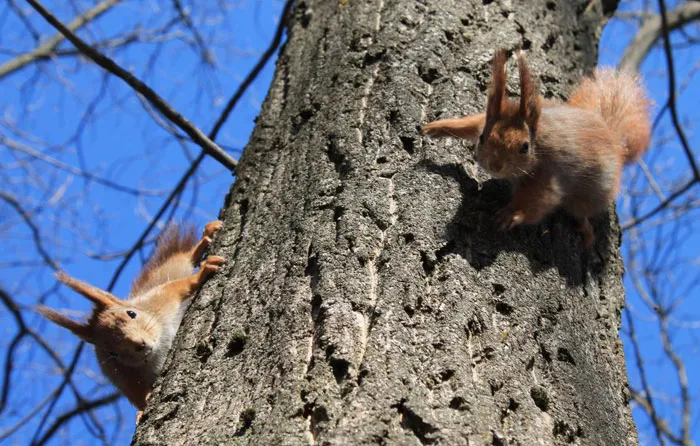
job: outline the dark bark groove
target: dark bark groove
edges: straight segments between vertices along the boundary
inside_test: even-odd
[[[505,234],[496,231],[494,211],[507,200],[508,188],[476,170],[472,144],[451,140],[430,141],[420,136],[418,127],[429,120],[483,110],[491,60],[496,48],[525,49],[547,97],[565,97],[575,80],[594,66],[600,25],[615,3],[578,0],[486,1],[468,0],[307,0],[297,3],[289,39],[280,56],[274,80],[222,213],[225,226],[212,251],[228,259],[225,270],[208,283],[186,316],[163,378],[159,381],[134,440],[134,445],[235,444],[475,444],[506,445],[561,444],[632,445],[638,441],[628,405],[623,353],[617,331],[624,298],[617,220],[603,216],[595,223],[599,241],[593,253],[585,251],[571,221],[559,213],[536,227],[522,227]],[[509,91],[517,91],[517,78],[510,63]]]

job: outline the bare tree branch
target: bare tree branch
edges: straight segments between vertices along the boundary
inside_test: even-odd
[[[27,53],[25,53],[0,65],[0,79],[21,69],[37,60],[44,59],[50,57],[59,44],[64,41],[65,38],[62,34],[58,33],[35,49]],[[112,7],[116,5],[121,0],[105,0],[76,18],[65,27],[73,33],[89,22],[97,18]]]
[[[623,55],[619,64],[619,68],[634,71],[638,71],[643,61],[659,39],[663,36],[663,29],[664,27],[661,14],[657,15],[647,16],[636,34],[634,39],[627,47]],[[683,3],[667,15],[667,23],[666,27],[668,31],[672,31],[683,26],[692,21],[700,19],[700,2],[689,2]]]
[[[158,196],[163,195],[163,191],[156,191],[136,189],[118,184],[111,181],[92,174],[88,171],[71,166],[60,161],[39,151],[4,137],[0,134],[0,144],[3,144],[12,149],[49,164],[58,169],[100,184],[113,189],[136,196],[146,195],[151,196]]]
[[[203,149],[205,153],[211,156],[230,170],[235,170],[237,162],[199,129],[173,108],[151,88],[112,60],[92,47],[74,34],[36,0],[27,0],[49,23],[57,29],[81,51],[88,57],[104,69],[117,76],[138,92],[148,99],[151,104],[161,113],[188,134],[191,139]]]
[[[121,396],[117,391],[104,397],[88,402],[81,404],[59,416],[50,426],[42,437],[37,441],[32,442],[32,446],[41,446],[47,443],[61,426],[69,421],[73,418],[86,412],[112,403],[118,400]]]
[[[54,270],[58,270],[59,268],[58,264],[54,261],[45,249],[42,241],[38,227],[35,225],[30,216],[21,205],[17,199],[2,191],[0,191],[0,199],[2,199],[15,209],[16,211],[22,218],[30,229],[32,233],[35,245],[37,250],[46,263],[48,265]]]

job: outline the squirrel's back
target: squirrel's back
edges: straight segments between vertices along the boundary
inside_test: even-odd
[[[593,78],[585,78],[571,94],[568,104],[574,107],[593,111],[600,114],[608,126],[624,143],[626,150],[624,157],[625,163],[630,163],[638,159],[648,147],[650,138],[649,108],[650,102],[647,98],[645,90],[637,76],[630,73],[609,68],[600,68],[595,71]]]
[[[141,295],[154,288],[167,282],[190,276],[194,269],[191,258],[191,253],[197,242],[197,234],[194,226],[185,226],[175,223],[167,227],[158,238],[154,251],[139,275],[134,280],[130,294],[130,298]]]

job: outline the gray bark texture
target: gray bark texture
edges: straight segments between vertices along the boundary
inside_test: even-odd
[[[595,221],[596,249],[586,251],[571,219],[559,212],[538,225],[498,233],[493,213],[508,201],[509,187],[477,170],[472,142],[421,138],[418,127],[426,121],[484,110],[491,60],[497,48],[525,49],[546,97],[565,98],[574,83],[595,66],[598,37],[604,20],[615,9],[615,2],[579,0],[488,1],[484,0],[304,0],[296,5],[270,91],[222,212],[225,227],[210,252],[227,257],[227,267],[208,282],[187,313],[169,360],[134,438],[134,445],[249,444],[253,445],[300,444],[357,445],[363,444],[546,445],[552,444],[635,445],[638,437],[630,413],[623,353],[618,332],[624,299],[619,227],[612,211]],[[518,93],[515,63],[509,62],[508,92]]]

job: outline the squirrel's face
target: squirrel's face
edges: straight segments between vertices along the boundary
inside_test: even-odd
[[[477,147],[477,162],[495,178],[515,178],[525,175],[530,175],[536,161],[529,130],[525,122],[496,122],[491,127],[487,125],[480,137]]]
[[[115,361],[130,366],[140,366],[149,362],[160,336],[160,329],[155,316],[139,308],[116,305],[101,310],[94,316],[93,335],[92,341],[96,347],[102,350]]]

